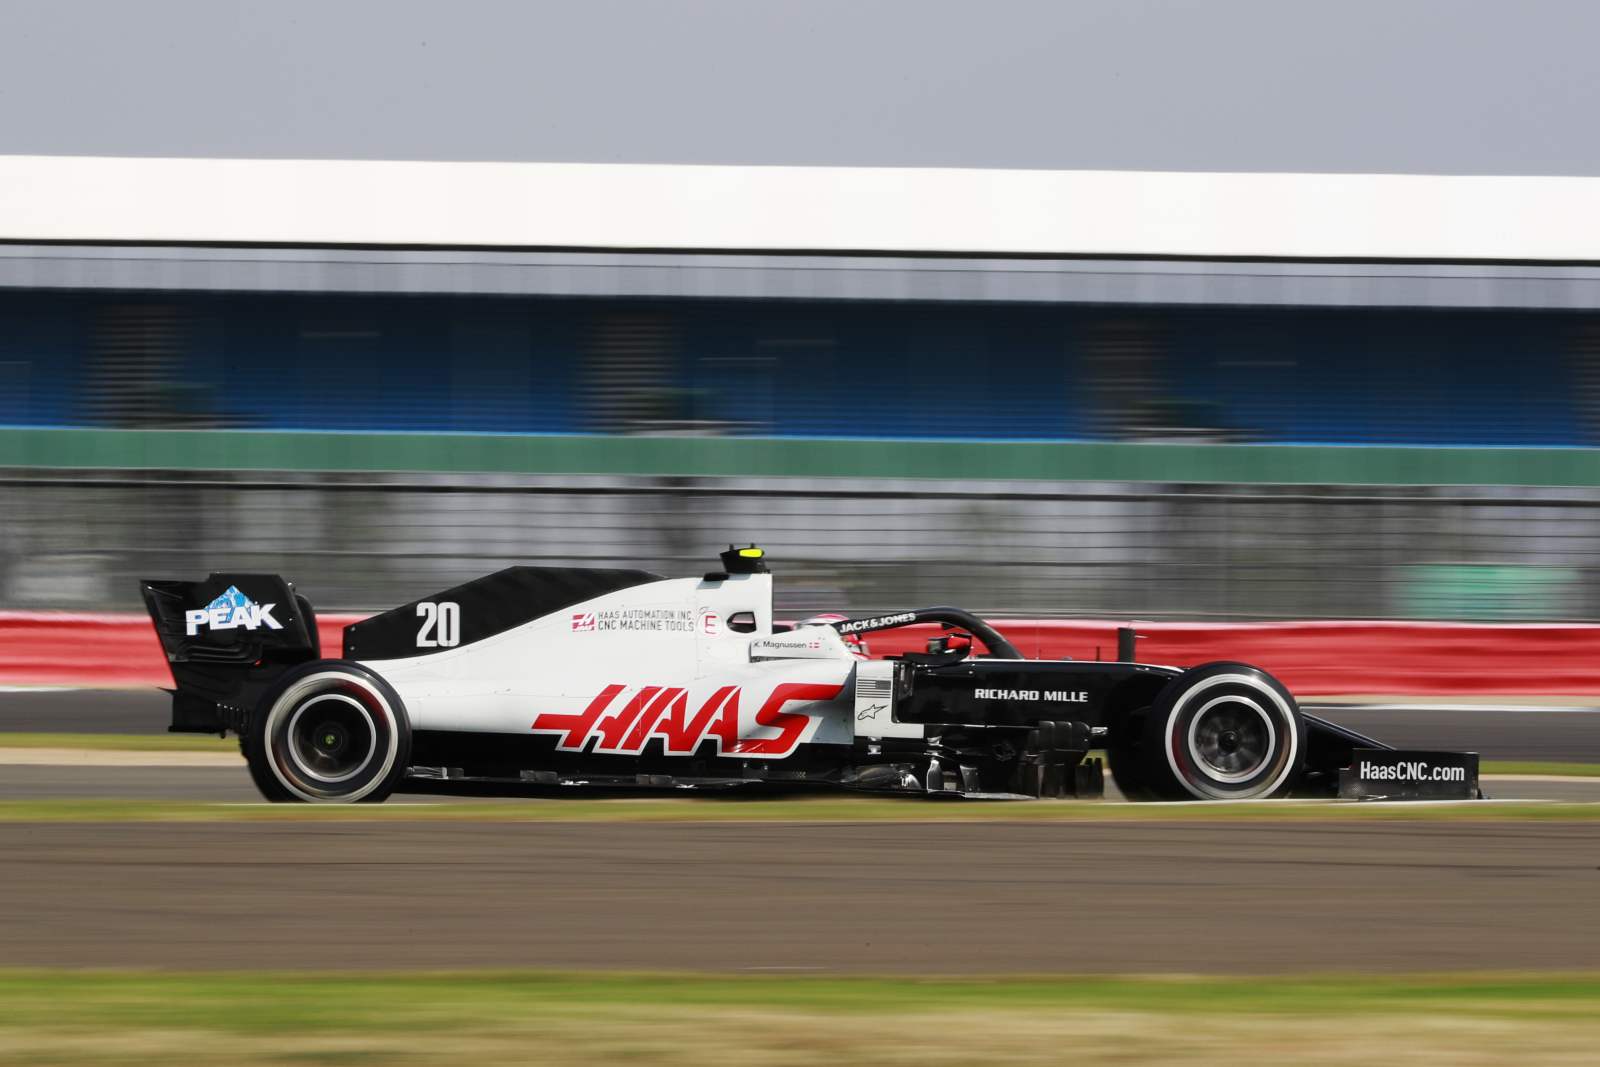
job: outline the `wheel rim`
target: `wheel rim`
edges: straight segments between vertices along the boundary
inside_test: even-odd
[[[360,703],[348,695],[329,692],[301,705],[294,713],[287,728],[289,755],[298,769],[307,776],[322,783],[337,784],[355,777],[370,761],[377,751],[377,732],[370,715]]]
[[[1188,744],[1191,758],[1212,778],[1229,784],[1247,781],[1259,773],[1273,754],[1276,741],[1276,731],[1268,713],[1253,700],[1239,695],[1214,698],[1195,713],[1189,725]]]

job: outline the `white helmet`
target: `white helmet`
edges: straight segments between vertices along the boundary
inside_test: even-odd
[[[811,626],[819,626],[830,625],[848,620],[849,616],[834,612],[816,614],[796,624],[797,628]],[[853,634],[840,635],[853,654],[862,659],[870,658],[870,652],[866,643],[859,635]]]

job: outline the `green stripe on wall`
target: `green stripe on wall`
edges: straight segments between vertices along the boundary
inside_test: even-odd
[[[1088,443],[994,443],[678,437],[467,435],[448,434],[48,429],[0,429],[0,467],[81,469],[435,472],[849,477],[1302,484],[1435,485],[1462,484],[1600,486],[1600,449],[1434,448]]]

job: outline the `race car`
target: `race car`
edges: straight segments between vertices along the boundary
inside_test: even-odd
[[[1119,790],[1130,799],[1244,800],[1296,796],[1476,796],[1478,759],[1472,753],[1402,752],[1301,711],[1289,690],[1262,669],[1229,661],[1182,668],[1134,662],[1128,633],[1116,661],[1026,660],[993,624],[959,608],[935,607],[861,618],[830,614],[801,627],[773,622],[773,578],[760,547],[721,552],[719,570],[673,580],[640,570],[513,566],[344,627],[340,657],[324,659],[312,604],[277,575],[220,573],[201,581],[144,580],[141,591],[174,676],[171,731],[238,735],[250,774],[267,800],[290,802],[375,802],[399,791],[445,792],[590,785],[713,788],[770,783],[965,797],[1099,797],[1104,789],[1104,750]],[[864,660],[859,635],[930,622],[942,628],[923,651]]]

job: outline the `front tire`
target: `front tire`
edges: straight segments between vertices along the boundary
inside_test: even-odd
[[[1217,800],[1263,799],[1287,795],[1298,782],[1306,757],[1307,733],[1299,708],[1290,693],[1271,675],[1247,664],[1220,662],[1196,667],[1172,681],[1154,704],[1145,723],[1141,749],[1141,784],[1159,798]]]
[[[289,672],[264,695],[246,727],[242,746],[253,781],[268,801],[323,803],[380,802],[391,794],[409,766],[411,743],[409,720],[398,694],[375,672],[351,661],[327,660],[307,663]]]

